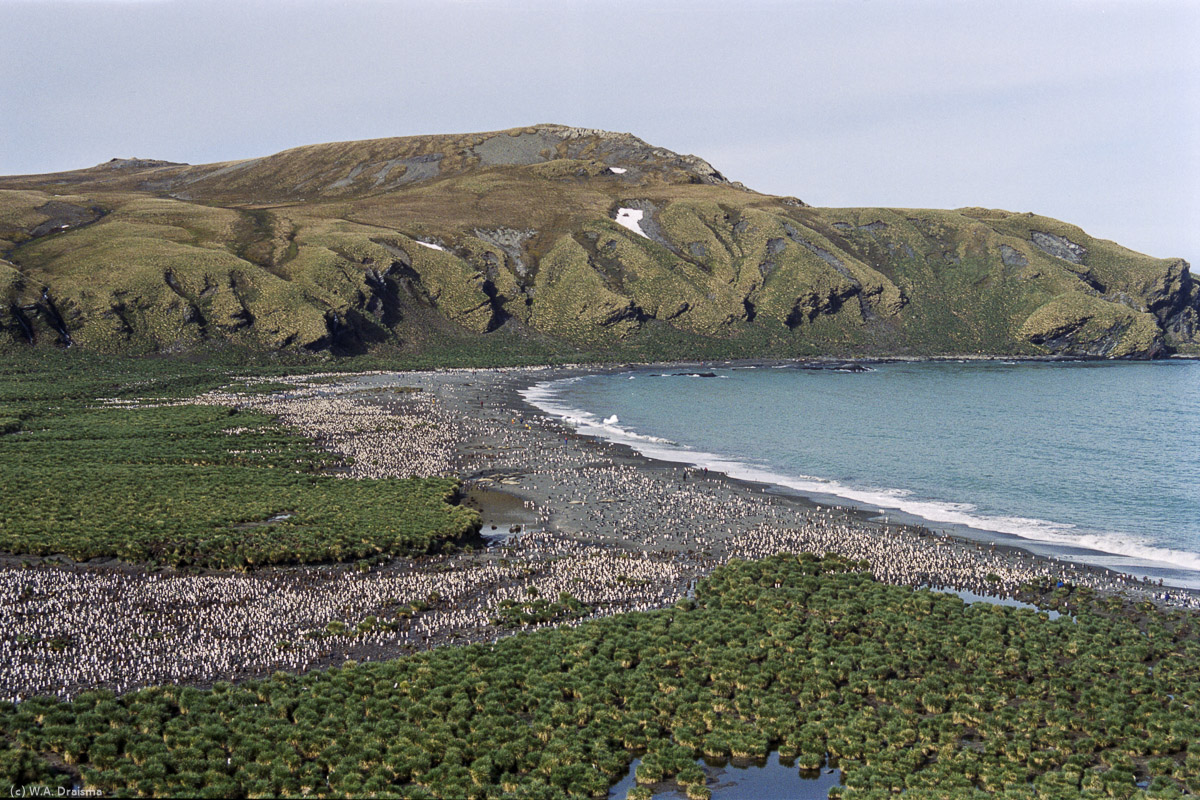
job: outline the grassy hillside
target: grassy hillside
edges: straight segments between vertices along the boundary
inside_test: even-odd
[[[494,362],[521,350],[560,358],[583,352],[613,358],[1000,353],[1144,358],[1171,352],[1200,352],[1200,290],[1182,259],[1151,259],[1047,217],[990,210],[815,209],[795,199],[761,195],[729,181],[700,159],[653,147],[630,135],[542,125],[493,133],[372,140],[301,147],[261,159],[197,166],[151,161],[116,161],[71,173],[0,178],[0,348],[67,346],[112,353],[178,352],[234,346],[266,351],[428,354],[454,343]],[[640,213],[639,231],[617,224],[619,209]]]

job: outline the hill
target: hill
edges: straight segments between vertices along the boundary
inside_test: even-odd
[[[1200,290],[1184,260],[1149,258],[1050,218],[988,209],[818,209],[795,198],[763,195],[728,180],[704,160],[652,146],[631,135],[548,124],[499,132],[398,138],[299,147],[269,157],[198,166],[143,159],[117,160],[73,172],[0,178],[0,349],[64,346],[113,353],[189,352],[239,346],[262,351],[423,354],[472,352],[479,362],[588,355],[617,358],[991,354],[1130,357],[1200,352]]]

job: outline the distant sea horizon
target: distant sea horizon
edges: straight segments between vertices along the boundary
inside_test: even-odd
[[[1175,359],[1143,362],[1066,362],[982,360],[867,363],[863,372],[793,363],[641,368],[544,381],[521,391],[528,402],[588,435],[629,446],[648,457],[704,468],[822,501],[877,512],[880,517],[1020,547],[1047,556],[1109,568],[1169,585],[1200,589],[1200,360]]]

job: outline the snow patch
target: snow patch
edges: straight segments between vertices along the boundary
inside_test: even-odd
[[[445,252],[445,248],[439,245],[432,243],[416,240],[416,243],[423,246],[427,248]]]
[[[645,238],[651,238],[640,228],[640,222],[644,216],[644,212],[638,209],[624,208],[619,208],[615,220],[620,225],[632,231]]]
[[[627,168],[615,167],[609,167],[609,171],[614,174],[624,174],[627,172]]]

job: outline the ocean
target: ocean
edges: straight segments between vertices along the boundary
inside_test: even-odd
[[[528,401],[586,434],[631,446],[646,456],[706,468],[810,497],[818,502],[877,511],[879,516],[999,543],[1015,544],[1045,555],[1112,568],[1169,585],[1200,588],[1200,361],[1173,360],[1148,362],[911,362],[872,364],[867,371],[811,370],[797,365],[646,369],[574,377],[537,384],[522,392]]]

